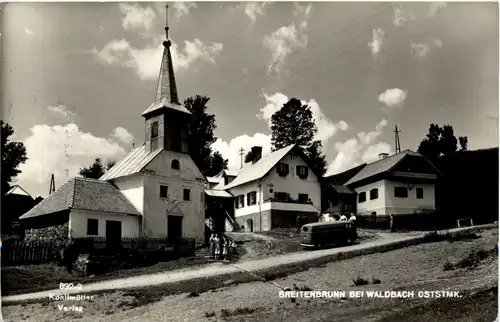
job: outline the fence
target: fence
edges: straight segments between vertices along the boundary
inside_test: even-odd
[[[79,253],[89,253],[105,251],[109,251],[114,252],[118,251],[147,250],[158,250],[162,248],[172,248],[173,251],[177,251],[183,254],[194,252],[195,246],[195,239],[191,238],[175,238],[177,239],[169,238],[122,238],[121,241],[112,242],[104,237],[86,237],[82,238],[74,238],[75,245]]]
[[[58,245],[56,242],[40,241],[25,242],[20,240],[13,241],[7,241],[2,245],[1,256],[1,266],[9,266],[26,265],[47,263],[57,259],[57,253]]]
[[[129,252],[135,250],[157,250],[165,248],[179,256],[193,256],[195,251],[195,240],[190,238],[169,239],[167,238],[122,238],[118,243],[111,243],[103,237],[91,237],[87,238],[75,238],[74,240],[77,253],[112,253]],[[28,242],[20,240],[14,240],[10,241],[5,241],[2,246],[1,255],[3,266],[29,265],[35,265],[55,261],[59,259],[60,251],[64,248],[65,242],[55,241],[32,241]]]

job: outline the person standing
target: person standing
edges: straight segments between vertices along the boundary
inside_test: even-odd
[[[229,241],[227,237],[226,237],[224,241],[223,252],[223,259],[228,259],[228,255]]]
[[[390,214],[390,230],[391,232],[395,232],[394,222],[394,218],[393,214]]]
[[[355,217],[354,213],[352,213],[349,219],[349,221],[350,221],[354,223],[356,222],[356,215]]]
[[[214,238],[214,247],[215,259],[218,260],[219,260],[220,256],[220,239],[218,235],[217,234]]]
[[[209,254],[210,258],[214,258],[215,256],[215,234],[211,234],[209,241]]]

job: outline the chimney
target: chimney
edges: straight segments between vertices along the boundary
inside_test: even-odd
[[[252,161],[252,165],[253,164],[260,160],[262,156],[262,147],[260,146],[255,146],[251,148]]]
[[[381,160],[387,158],[388,157],[388,153],[380,153],[379,156],[380,161]]]

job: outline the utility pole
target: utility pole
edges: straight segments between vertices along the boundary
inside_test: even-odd
[[[241,147],[239,151],[240,159],[240,170],[243,166],[243,161],[244,149],[242,148]]]
[[[398,130],[398,128],[396,124],[395,126],[395,130],[393,131],[395,134],[395,148],[396,154],[401,152],[401,148],[400,144],[399,133],[402,131]]]
[[[55,183],[54,174],[52,174],[51,177],[50,185],[49,190],[49,195],[53,192],[55,191]]]

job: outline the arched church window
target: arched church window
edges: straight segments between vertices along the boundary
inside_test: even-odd
[[[180,168],[180,162],[178,160],[174,159],[173,161],[172,159],[171,167],[172,169],[179,170]]]

